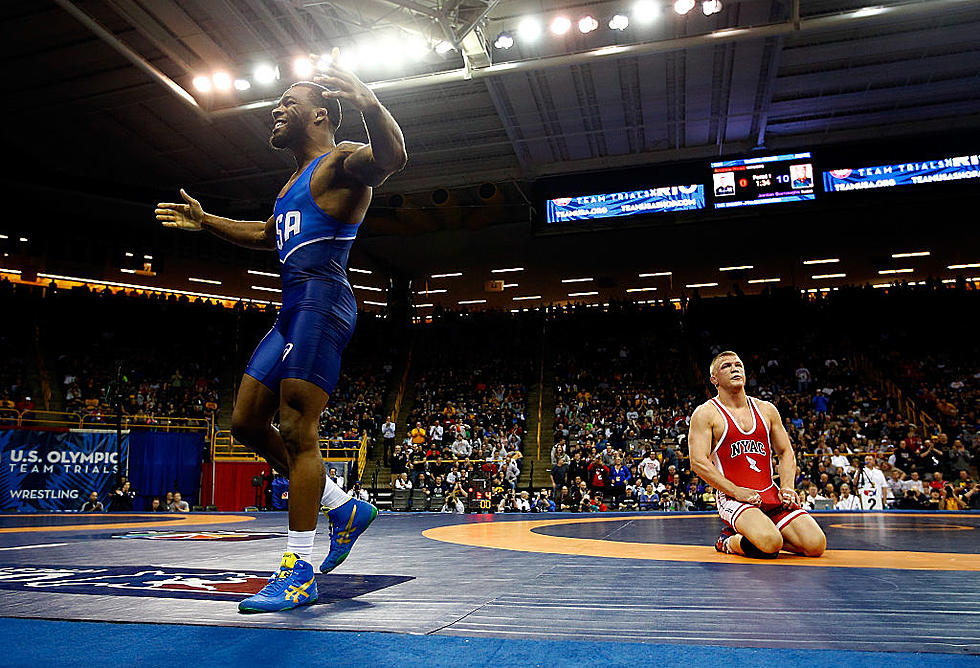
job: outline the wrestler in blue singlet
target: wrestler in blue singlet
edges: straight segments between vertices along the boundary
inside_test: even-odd
[[[356,320],[356,303],[345,269],[349,253],[360,224],[347,224],[337,220],[318,207],[310,191],[310,179],[320,162],[327,154],[322,155],[307,166],[285,194],[276,200],[274,211],[277,247],[282,268],[282,304],[276,323],[256,348],[245,372],[278,394],[281,379],[294,378],[312,382],[331,394],[339,377],[341,354],[353,334]]]

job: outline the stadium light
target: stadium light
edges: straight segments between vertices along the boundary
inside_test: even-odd
[[[502,287],[505,289],[518,287],[520,285],[517,283],[504,283]]]
[[[533,295],[529,296],[516,296],[511,299],[515,301],[534,300],[541,299],[541,295]]]
[[[251,83],[246,79],[234,79],[234,88],[239,91],[248,91],[251,87]]]
[[[567,297],[575,297],[594,296],[600,293],[597,291],[588,291],[584,292],[577,292],[567,293]]]
[[[627,293],[646,292],[651,291],[655,291],[658,289],[655,287],[641,287],[639,288],[630,288],[626,290]]]
[[[633,7],[633,18],[640,23],[650,23],[659,17],[661,12],[660,5],[653,0],[639,0]]]
[[[643,278],[672,276],[672,272],[655,272],[653,273],[642,273],[638,274],[638,277]]]
[[[229,74],[223,71],[213,73],[212,77],[212,81],[215,89],[222,91],[226,91],[230,89],[232,85],[232,80]]]
[[[509,32],[501,32],[494,42],[494,47],[500,49],[508,49],[512,47],[514,43],[514,38]]]
[[[685,15],[693,9],[695,5],[695,0],[675,0],[673,7],[675,12],[679,15]]]
[[[542,31],[540,22],[535,17],[527,17],[522,19],[518,26],[518,35],[523,42],[535,42],[540,36]]]
[[[702,10],[705,16],[709,16],[720,12],[723,8],[722,2],[719,0],[704,0],[702,3]]]
[[[373,273],[372,271],[358,268],[350,267],[348,267],[348,271],[351,272],[364,274],[368,274],[369,275]]]
[[[357,289],[376,292],[384,292],[385,290],[381,288],[370,286],[366,286],[354,284],[350,287]]]
[[[264,64],[260,64],[253,70],[253,77],[256,82],[263,85],[269,85],[275,82],[280,77],[278,68],[272,65]]]
[[[767,278],[763,279],[751,279],[746,282],[749,284],[772,283],[780,282],[782,280],[779,278]]]
[[[591,277],[584,277],[582,278],[577,278],[561,279],[561,283],[573,283],[586,282],[590,282],[595,279]]]
[[[976,268],[980,267],[980,263],[968,263],[966,264],[952,264],[947,266],[947,269],[952,270],[971,268]]]
[[[446,278],[459,277],[464,274],[461,272],[454,272],[450,273],[431,274],[430,278],[436,279],[437,278]]]
[[[314,68],[313,64],[308,57],[297,57],[293,63],[293,72],[299,77],[303,79],[308,79],[313,74]]]
[[[717,282],[710,282],[706,283],[702,283],[686,284],[685,287],[688,288],[698,288],[711,287],[715,287],[719,285]]]
[[[514,267],[510,268],[492,269],[490,273],[508,273],[524,271],[524,267]]]
[[[719,267],[719,271],[725,272],[728,271],[749,270],[754,268],[754,265],[741,265],[739,266],[733,266]]]
[[[930,251],[920,251],[916,252],[893,253],[891,257],[896,259],[901,258],[923,257],[932,255]]]
[[[815,280],[827,279],[836,278],[842,278],[846,277],[847,273],[835,273],[831,274],[824,274],[812,275],[811,278]]]
[[[839,263],[841,259],[837,258],[827,258],[823,259],[804,260],[803,263],[805,265],[826,264],[833,263]]]
[[[247,270],[247,274],[263,276],[275,278],[281,278],[280,274],[273,273],[256,270],[251,270]]]
[[[911,273],[915,270],[912,268],[903,268],[901,269],[891,269],[879,270],[878,273],[879,275],[900,274]]]
[[[578,29],[582,34],[586,34],[597,29],[600,23],[591,15],[580,18],[578,22]]]
[[[438,55],[443,55],[454,49],[451,43],[447,41],[441,41],[436,45],[435,50]]]
[[[486,303],[488,301],[485,299],[477,299],[473,300],[463,300],[456,302],[461,305],[476,304]]]
[[[618,14],[611,18],[607,26],[612,30],[624,31],[629,25],[629,19],[626,15]]]
[[[210,78],[206,76],[201,75],[195,77],[193,80],[193,87],[200,92],[205,93],[212,91],[212,82]]]
[[[556,35],[563,35],[567,33],[571,27],[571,22],[566,16],[558,16],[550,23],[549,30]]]
[[[209,284],[218,285],[222,285],[222,281],[192,277],[188,277],[188,281]]]
[[[411,37],[406,40],[405,49],[406,53],[410,61],[417,62],[423,60],[428,53],[429,49],[429,45],[427,41],[420,37]]]

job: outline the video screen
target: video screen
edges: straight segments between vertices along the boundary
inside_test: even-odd
[[[705,197],[704,186],[699,184],[652,188],[641,190],[614,193],[583,195],[550,199],[546,200],[547,223],[597,220],[630,216],[649,213],[697,210],[705,208]]]
[[[711,164],[714,205],[716,209],[765,204],[810,200],[815,199],[813,167],[810,152],[715,162]]]
[[[901,186],[930,184],[980,178],[980,155],[967,155],[933,160],[867,167],[836,169],[823,172],[824,190],[829,193],[894,187]]]

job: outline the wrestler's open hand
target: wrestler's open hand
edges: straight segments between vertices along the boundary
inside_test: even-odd
[[[800,503],[798,495],[795,490],[787,488],[783,488],[779,490],[779,496],[784,507],[789,508],[800,508]]]
[[[756,506],[760,506],[762,502],[761,495],[757,491],[741,487],[737,487],[731,496],[741,502]]]
[[[340,99],[350,104],[354,108],[361,111],[380,104],[375,94],[354,73],[340,67],[338,63],[340,55],[339,49],[335,47],[331,54],[331,64],[323,74],[314,77],[314,82],[331,89],[322,93],[324,99]]]
[[[156,217],[164,226],[189,231],[200,231],[205,218],[205,214],[199,202],[181,189],[180,194],[186,203],[157,203],[155,211]]]

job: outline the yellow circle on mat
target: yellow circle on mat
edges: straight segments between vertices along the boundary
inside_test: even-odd
[[[711,546],[645,543],[553,536],[533,532],[537,528],[568,524],[585,524],[628,521],[677,521],[702,518],[706,515],[639,515],[635,516],[574,518],[524,521],[481,521],[431,528],[422,532],[424,536],[434,540],[462,545],[538,553],[633,559],[733,564],[805,566],[817,567],[884,568],[909,570],[980,571],[980,554],[877,550],[827,550],[822,557],[810,558],[783,552],[774,560],[759,560],[719,553]],[[862,513],[861,518],[886,517],[922,517],[918,515],[897,513]],[[850,513],[833,513],[818,516],[856,518]]]
[[[50,532],[73,531],[100,529],[115,529],[216,524],[223,524],[246,521],[254,521],[254,517],[242,515],[217,515],[209,516],[178,514],[113,514],[112,517],[125,518],[144,518],[144,522],[135,521],[112,523],[104,523],[94,522],[86,524],[78,524],[43,526],[0,527],[0,533],[33,532]],[[73,517],[65,514],[32,514],[31,517]],[[151,518],[169,518],[163,521],[145,521]],[[0,517],[24,516],[7,514]],[[86,517],[79,514],[79,518]]]

